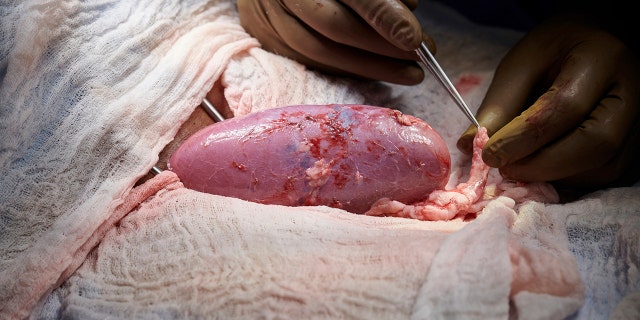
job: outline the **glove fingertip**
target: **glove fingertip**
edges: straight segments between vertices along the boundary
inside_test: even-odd
[[[437,51],[437,47],[435,41],[435,40],[425,33],[423,33],[421,39],[421,41],[425,42],[426,45],[430,52],[435,55]]]
[[[425,75],[423,70],[419,65],[415,65],[412,67],[407,68],[407,72],[405,73],[407,77],[407,83],[414,85],[421,83],[424,79]]]
[[[491,167],[500,168],[506,165],[505,159],[501,154],[501,150],[496,150],[495,146],[488,143],[483,150],[482,155],[483,162]]]
[[[456,145],[459,150],[466,154],[472,154],[473,150],[473,142],[475,137],[476,131],[475,127],[470,126],[459,138]]]

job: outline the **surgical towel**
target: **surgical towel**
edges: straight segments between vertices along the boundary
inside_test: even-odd
[[[108,316],[142,318],[158,315],[162,318],[269,318],[318,319],[328,318],[379,319],[407,318],[426,319],[454,317],[468,319],[507,318],[509,314],[509,295],[514,296],[516,304],[525,303],[524,319],[544,306],[545,317],[556,318],[568,315],[580,305],[583,293],[574,258],[567,249],[567,242],[554,234],[564,229],[561,215],[552,218],[541,216],[542,205],[532,203],[517,216],[513,208],[514,201],[506,197],[492,202],[478,219],[467,225],[462,221],[426,223],[417,220],[394,218],[382,219],[351,214],[340,210],[323,207],[297,208],[263,205],[195,192],[184,188],[173,173],[165,172],[126,199],[122,208],[136,207],[104,236],[103,241],[59,291],[63,317],[93,319]],[[533,233],[518,225],[526,220],[526,227],[539,230]],[[149,199],[139,196],[153,194]]]
[[[75,1],[8,0],[0,4],[0,258],[0,319],[30,318],[298,318],[418,319],[457,318],[588,319],[631,315],[638,311],[640,187],[606,190],[565,205],[547,203],[528,188],[506,183],[493,171],[487,193],[490,199],[475,220],[438,222],[361,216],[325,207],[284,207],[258,204],[186,190],[172,172],[165,172],[135,188],[136,181],[150,170],[161,151],[208,93],[216,104],[230,108],[238,116],[262,109],[292,104],[363,103],[391,107],[423,118],[439,131],[450,147],[453,165],[450,184],[464,179],[470,160],[455,149],[455,140],[468,123],[432,77],[412,87],[325,76],[290,60],[265,51],[240,26],[234,1],[217,0]],[[472,108],[478,105],[501,55],[520,37],[519,32],[475,26],[447,8],[427,1],[421,21],[438,42],[438,58]]]

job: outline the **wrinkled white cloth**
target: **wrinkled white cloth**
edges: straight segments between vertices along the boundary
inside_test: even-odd
[[[509,314],[509,297],[513,295],[519,313],[526,319],[532,313],[548,318],[563,318],[582,304],[583,290],[575,259],[567,249],[567,241],[555,235],[564,231],[563,216],[544,217],[544,205],[531,202],[517,212],[513,211],[514,200],[502,197],[490,203],[475,221],[425,222],[411,219],[370,217],[325,207],[298,208],[260,205],[244,201],[186,190],[172,172],[164,172],[125,200],[121,210],[135,209],[110,230],[84,263],[56,293],[58,301],[49,305],[62,305],[60,317],[94,319],[109,316],[117,318],[146,318],[152,315],[162,318],[247,318],[333,319],[338,318],[367,319],[443,319],[451,317],[465,319],[506,319]],[[543,306],[545,314],[537,312]]]
[[[569,205],[552,205],[534,201],[514,203],[522,188],[489,203],[475,221],[430,222],[359,216],[328,208],[292,208],[261,205],[185,190],[168,172],[133,190],[134,183],[152,168],[158,154],[214,85],[223,89],[221,98],[238,115],[287,104],[362,103],[392,107],[427,120],[452,147],[452,183],[464,178],[470,160],[455,150],[455,140],[468,122],[433,79],[411,87],[335,78],[316,73],[290,60],[265,52],[239,25],[234,1],[168,0],[84,2],[74,1],[9,0],[0,4],[0,193],[0,318],[123,317],[156,318],[196,317],[217,318],[444,318],[453,315],[482,318],[563,318],[592,319],[633,313],[638,291],[640,188],[621,188],[598,193]],[[438,57],[471,107],[478,106],[500,56],[520,35],[514,32],[473,26],[447,9],[433,4],[424,22],[439,44]],[[502,186],[495,172],[491,186]]]

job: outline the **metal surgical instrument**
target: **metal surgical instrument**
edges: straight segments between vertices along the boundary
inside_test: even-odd
[[[441,84],[445,88],[459,108],[460,108],[467,117],[476,127],[480,127],[478,122],[468,107],[455,87],[451,82],[443,70],[430,52],[424,41],[422,41],[419,48],[416,51],[420,59],[428,70]]]
[[[201,105],[205,110],[210,117],[216,122],[220,122],[226,119],[224,119],[224,118],[211,103],[205,98],[203,100]]]
[[[219,113],[212,103],[207,100],[205,97],[200,105],[206,112],[215,122],[219,122],[225,120],[223,116]],[[153,166],[151,170],[152,175],[156,175],[162,172],[162,169],[158,168],[157,166]]]

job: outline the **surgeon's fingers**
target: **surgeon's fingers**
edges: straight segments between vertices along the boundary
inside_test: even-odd
[[[271,51],[292,58],[310,66],[338,74],[349,74],[371,79],[386,81],[394,83],[411,85],[421,82],[425,76],[421,67],[414,61],[391,58],[360,50],[334,42],[302,24],[280,6],[268,1],[257,3],[248,1],[238,1],[239,9],[251,13],[243,17],[250,20],[241,21],[246,29],[257,38],[261,40],[262,46]],[[256,23],[256,19],[260,19],[260,23]],[[258,5],[263,7],[254,7]]]
[[[592,91],[595,96],[600,91],[602,98],[598,99],[593,110],[585,121],[566,134],[527,157],[507,164],[501,167],[501,171],[504,176],[521,181],[557,181],[562,184],[583,187],[596,187],[624,180],[625,170],[637,170],[628,162],[638,157],[638,139],[640,123],[640,82],[638,78],[640,67],[633,57],[617,43],[602,40],[597,43],[610,54],[609,59],[591,59],[593,68],[584,72],[584,76],[588,79],[576,93],[585,96],[589,94],[585,91]],[[577,56],[589,57],[585,53]]]
[[[559,192],[566,194],[571,191],[578,191],[577,196],[604,187],[619,187],[632,185],[640,179],[640,140],[640,122],[637,121],[633,130],[626,139],[622,147],[615,156],[602,166],[591,169],[572,176],[553,181],[554,185]],[[603,150],[596,150],[597,153]]]
[[[529,97],[534,96],[537,89],[545,80],[545,75],[551,67],[556,56],[551,49],[540,52],[536,46],[540,44],[533,34],[529,34],[508,52],[497,67],[493,79],[483,100],[477,112],[476,117],[481,126],[486,128],[490,137],[501,128],[518,116],[529,104]],[[470,124],[466,131],[462,134],[457,143],[458,149],[468,154],[472,153],[473,140],[476,133],[476,127]]]
[[[414,50],[418,47],[422,38],[422,33],[420,24],[415,16],[403,2],[395,0],[342,0],[343,3],[354,10],[358,14],[385,39],[397,47],[407,51]]]
[[[616,98],[602,99],[611,95],[610,88],[617,69],[617,59],[602,59],[601,57],[612,53],[603,51],[614,50],[611,46],[602,46],[606,40],[581,43],[575,46],[570,54],[562,60],[560,71],[554,81],[553,85],[529,108],[495,133],[487,143],[483,152],[483,160],[492,167],[501,167],[519,160],[531,154],[542,147],[564,135],[569,134],[589,117],[601,116],[595,119],[597,123],[614,116],[617,112],[627,116],[631,115],[634,110],[628,110],[629,107],[616,107]],[[610,134],[619,132],[617,128],[606,128]],[[573,143],[574,149],[582,147],[581,143]],[[628,123],[623,130],[630,130]],[[551,171],[546,173],[552,175]]]
[[[527,158],[502,166],[500,170],[501,174],[508,178],[521,181],[552,181],[564,179],[580,175],[581,173],[604,167],[608,163],[622,150],[627,139],[627,135],[632,129],[636,122],[637,114],[634,107],[614,95],[604,99],[591,115],[589,119],[558,140],[542,148]],[[592,178],[588,177],[594,183],[600,183]],[[612,176],[607,179],[614,179]]]
[[[368,24],[363,18],[359,16],[350,8],[335,0],[319,0],[315,1],[299,0],[281,0],[290,12],[308,26],[330,40],[353,47],[379,54],[400,59],[411,60],[417,60],[417,56],[414,50],[405,50],[400,48],[388,41]],[[420,24],[409,26],[415,28],[414,32],[421,35]],[[289,33],[300,32],[300,30],[295,28],[280,31]],[[433,45],[432,41],[425,35],[425,40]],[[413,16],[409,10],[405,8],[407,14]],[[292,35],[288,35],[280,34],[284,37],[292,37]]]

